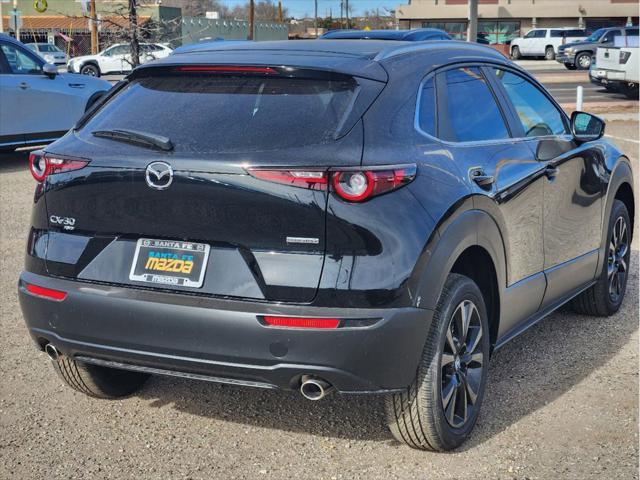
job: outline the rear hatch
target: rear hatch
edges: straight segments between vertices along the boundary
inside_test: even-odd
[[[50,224],[46,263],[51,274],[98,282],[183,291],[191,293],[276,301],[310,302],[315,296],[324,261],[327,191],[312,182],[313,173],[334,166],[357,166],[361,163],[363,136],[360,118],[385,83],[337,73],[258,66],[184,66],[145,68],[138,72],[90,118],[81,122],[80,128],[48,147],[47,156],[85,159],[88,163],[84,168],[47,176],[45,197]],[[164,139],[168,144],[132,140],[113,133],[120,131],[142,133],[148,137]],[[303,178],[286,183],[272,180],[272,171],[303,172]]]
[[[596,69],[601,70],[611,70],[618,71],[622,70],[622,66],[620,62],[620,49],[616,47],[611,47],[607,48],[603,47],[599,47],[597,51],[596,58]]]

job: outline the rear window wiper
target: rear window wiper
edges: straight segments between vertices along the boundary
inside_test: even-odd
[[[114,129],[110,130],[100,130],[92,131],[91,134],[96,137],[106,138],[127,143],[159,149],[165,151],[169,151],[173,149],[173,145],[170,139],[163,136],[150,133],[127,129]]]

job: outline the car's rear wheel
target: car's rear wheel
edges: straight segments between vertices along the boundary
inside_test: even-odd
[[[579,313],[596,316],[607,316],[615,314],[620,308],[625,295],[630,265],[631,245],[631,224],[628,212],[624,202],[615,199],[609,221],[608,230],[607,257],[604,263],[603,268],[598,278],[597,283],[574,299],[570,305]]]
[[[577,69],[582,70],[590,70],[589,69],[591,65],[591,54],[586,52],[578,55],[575,60],[575,64],[577,68]]]
[[[100,77],[100,72],[98,67],[92,64],[87,64],[89,65],[85,65],[80,69],[80,73],[86,75],[97,77]]]
[[[549,46],[545,48],[545,54],[544,58],[547,60],[554,60],[555,58],[555,52],[553,47]]]
[[[577,67],[573,64],[569,63],[564,63],[564,66],[569,70],[576,70]]]
[[[477,285],[468,277],[457,274],[449,274],[436,308],[415,379],[405,391],[389,396],[386,401],[387,422],[392,433],[397,440],[417,449],[440,451],[451,450],[462,444],[470,434],[476,422],[484,394],[489,356],[490,341],[486,309],[482,295]]]
[[[511,51],[511,56],[513,60],[517,60],[521,59],[522,56],[520,50],[518,46],[514,46]]]
[[[76,390],[89,396],[104,399],[114,399],[130,395],[139,389],[150,376],[145,373],[121,370],[101,366],[88,364],[75,360],[61,354],[52,362],[57,373],[67,385]]]
[[[638,99],[639,97],[639,89],[638,85],[630,86],[626,85],[622,90],[626,97],[630,99]]]

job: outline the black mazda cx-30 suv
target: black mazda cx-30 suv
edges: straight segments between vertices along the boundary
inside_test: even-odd
[[[153,373],[270,389],[299,389],[307,399],[318,400],[333,390],[345,394],[385,394],[389,425],[396,439],[420,449],[446,450],[456,447],[471,433],[481,407],[491,353],[569,300],[579,313],[610,316],[620,308],[627,281],[634,216],[633,183],[629,159],[602,138],[605,124],[598,118],[578,111],[569,118],[536,80],[491,48],[451,41],[416,43],[374,41],[330,40],[233,44],[174,56],[139,67],[104,98],[66,136],[30,157],[31,171],[37,182],[24,271],[19,280],[20,303],[31,335],[69,386],[94,397],[113,398],[133,393]]]

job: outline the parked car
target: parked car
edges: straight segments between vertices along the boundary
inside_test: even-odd
[[[357,30],[353,29],[345,30],[333,30],[326,33],[319,37],[321,39],[363,39],[386,40],[411,41],[444,40],[451,40],[451,36],[442,30],[433,28],[419,28],[408,30]]]
[[[64,66],[67,64],[68,58],[65,52],[60,49],[56,45],[48,43],[29,43],[25,45],[45,60],[45,62],[53,64],[57,66]]]
[[[91,76],[98,76],[108,74],[120,74],[130,72],[133,64],[131,59],[130,44],[116,44],[94,55],[89,55],[72,58],[67,65],[68,72],[73,73],[79,73]],[[165,58],[171,54],[172,49],[162,44],[150,43],[140,43],[140,63],[143,64],[154,59]]]
[[[558,49],[556,60],[568,69],[572,70],[576,69],[583,70],[589,70],[591,64],[592,58],[596,53],[597,48],[602,47],[612,47],[617,39],[629,36],[638,36],[639,28],[637,26],[622,28],[618,27],[610,28],[604,28],[594,31],[585,41],[574,42],[570,44],[561,45]]]
[[[607,88],[609,90],[618,91],[626,95],[628,98],[637,99],[639,94],[640,74],[640,54],[638,46],[634,47],[598,47],[597,52],[596,63],[593,69],[590,70],[590,79],[591,83]]]
[[[558,48],[562,45],[583,40],[589,35],[584,29],[570,28],[537,28],[529,31],[524,37],[516,38],[512,40],[510,45],[511,57],[515,60],[525,57],[539,57],[543,56],[547,60],[553,60],[558,52]]]
[[[583,111],[569,116],[531,75],[491,48],[464,42],[304,41],[246,42],[172,56],[137,68],[74,132],[30,157],[31,172],[37,183],[24,270],[18,286],[21,309],[36,346],[48,353],[57,372],[73,389],[98,398],[115,398],[135,392],[151,373],[268,389],[299,390],[306,399],[319,400],[332,391],[347,394],[385,394],[388,424],[396,439],[420,450],[451,450],[471,434],[483,401],[490,357],[495,351],[565,303],[584,314],[607,316],[619,311],[628,281],[635,205],[630,160],[603,137],[604,121]]]
[[[23,44],[4,34],[0,34],[0,150],[12,150],[19,147],[48,143],[63,135],[90,107],[110,89],[111,85],[103,80],[86,78],[81,79],[67,74],[59,74],[56,66],[46,62]]]

